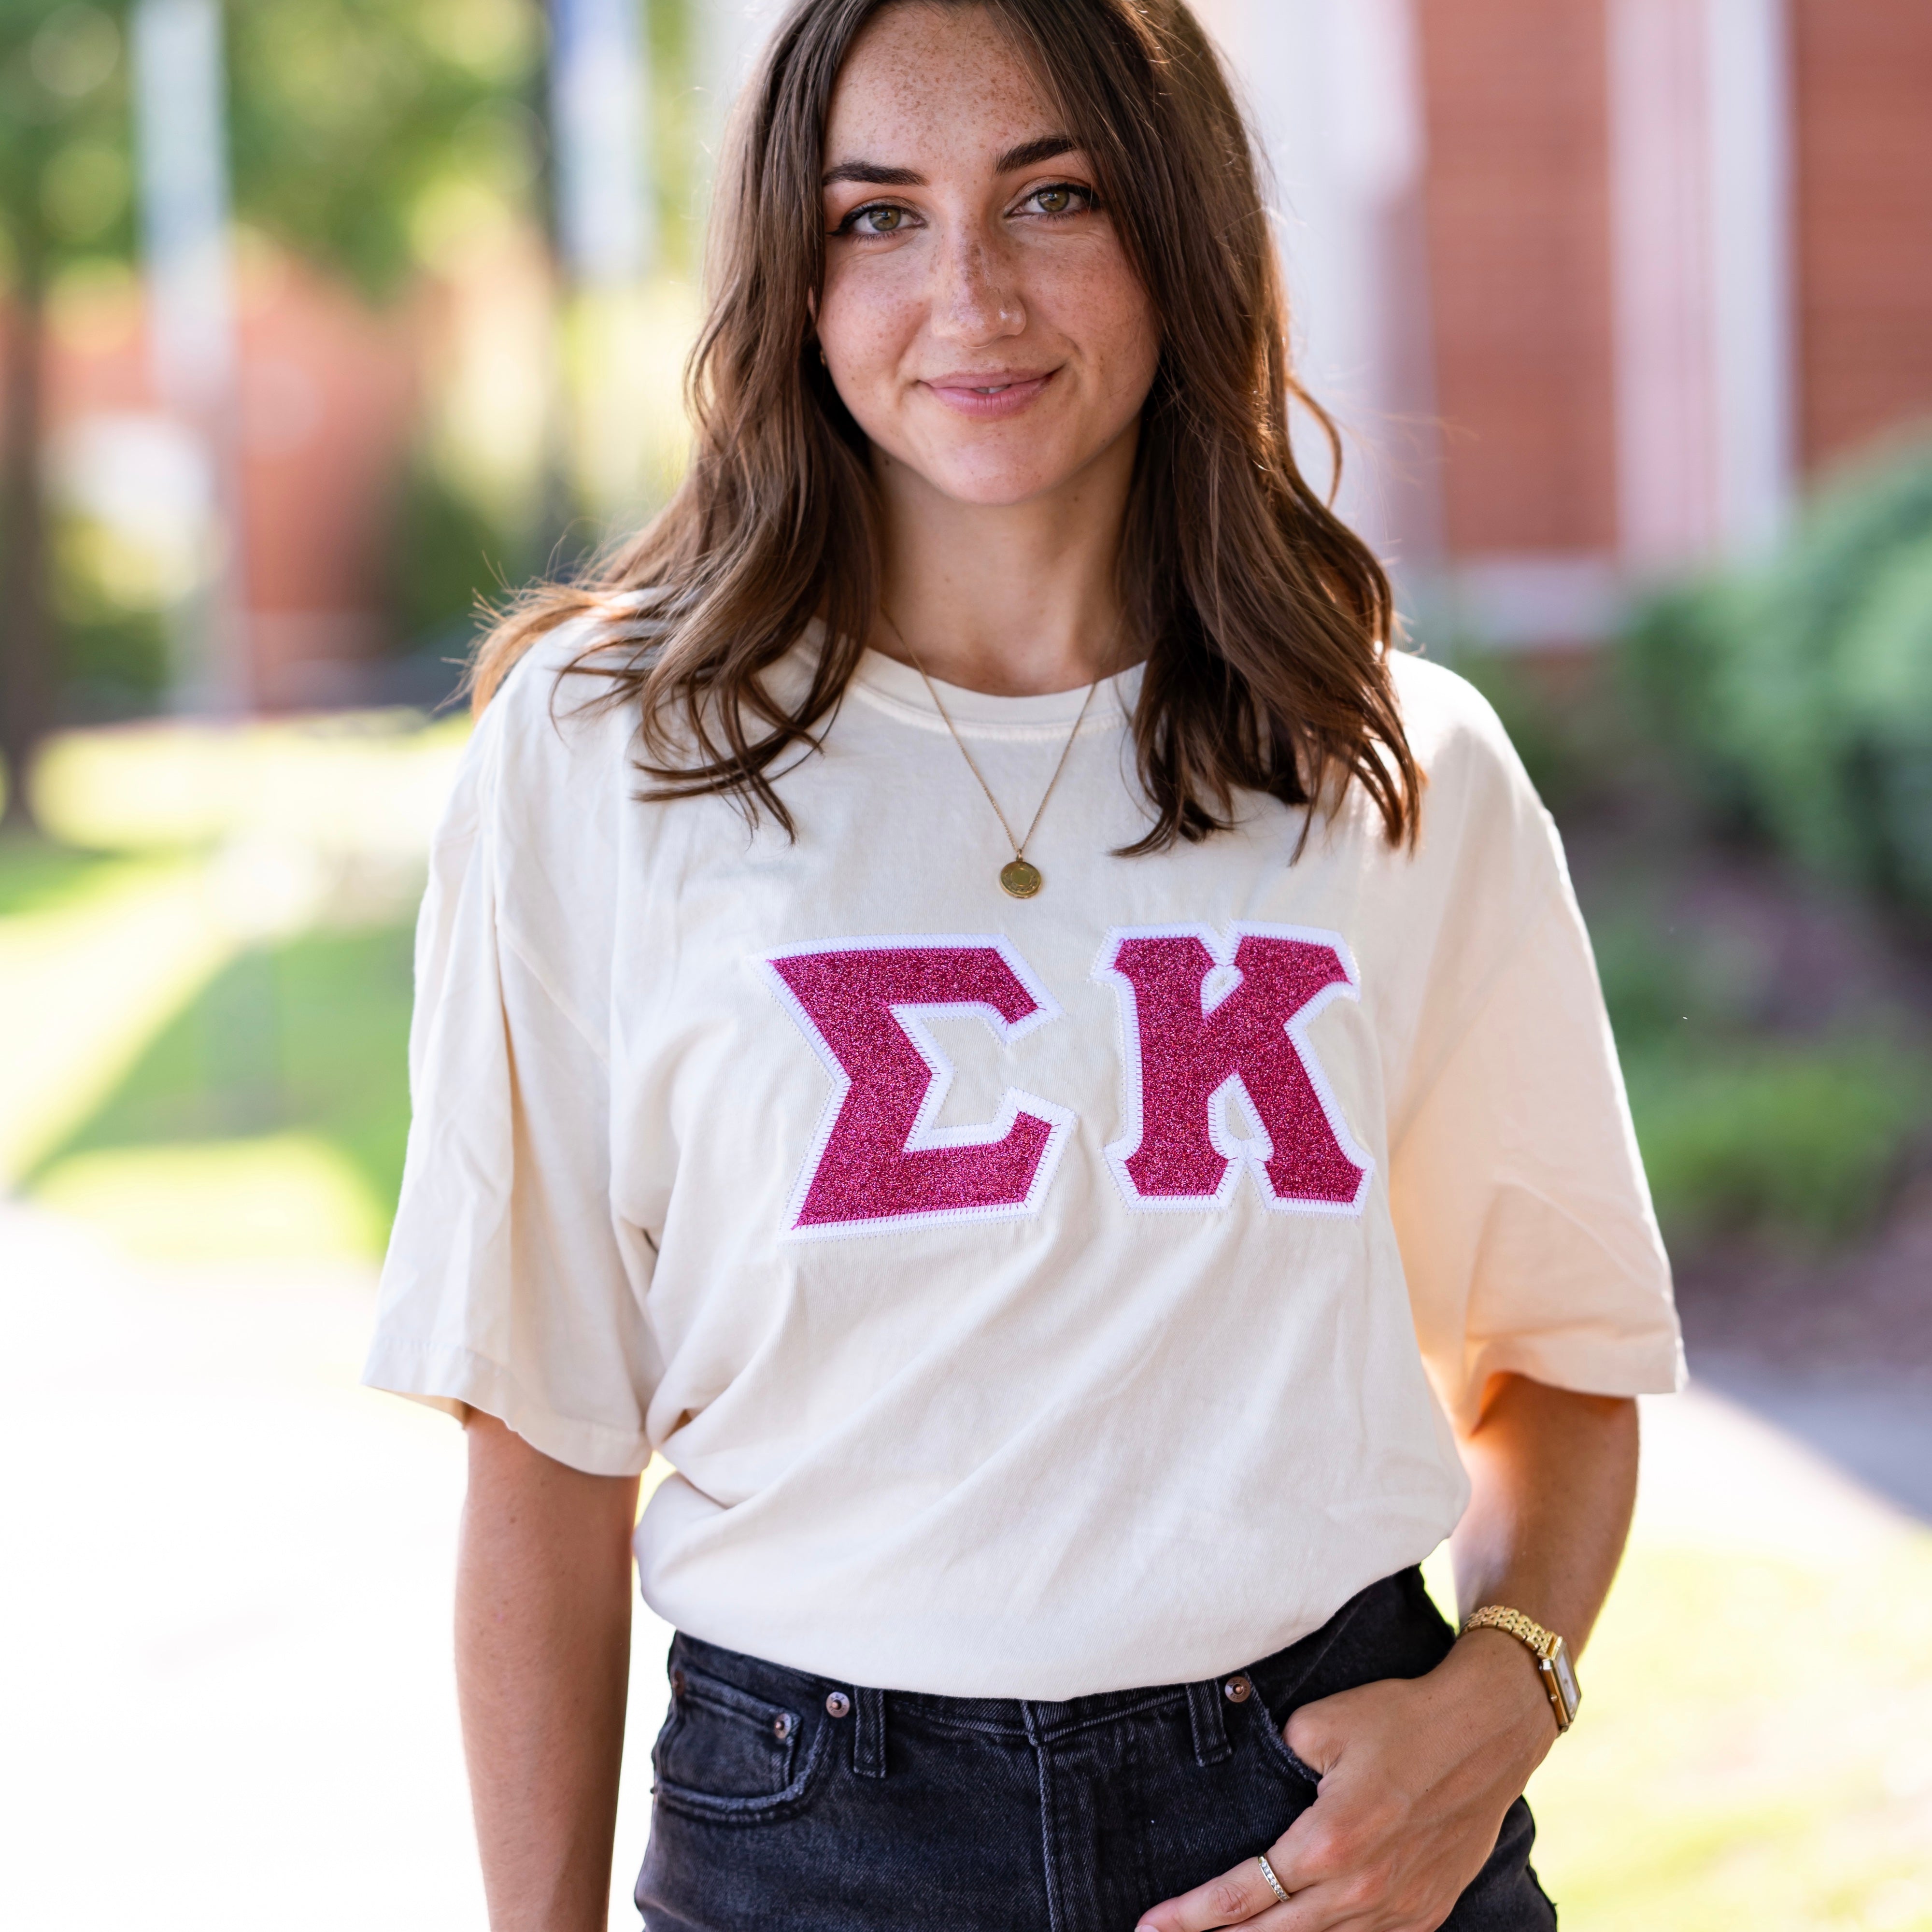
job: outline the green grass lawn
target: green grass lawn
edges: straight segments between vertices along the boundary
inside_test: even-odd
[[[0,840],[0,919],[51,910],[110,888],[121,879],[144,868],[150,862],[108,854],[80,851],[30,835],[10,834]]]
[[[32,1190],[48,1203],[104,1224],[133,1249],[175,1258],[238,1254],[378,1254],[397,1198],[409,1119],[406,1054],[411,995],[411,927],[399,923],[359,931],[321,931],[241,953],[156,1036],[105,1104],[32,1177]]]
[[[1587,1701],[1576,1728],[1560,1742],[1531,1787],[1540,1825],[1537,1865],[1573,1932],[1932,1932],[1932,1536],[1902,1532],[1891,1548],[1855,1562],[1635,1543],[1581,1670]]]

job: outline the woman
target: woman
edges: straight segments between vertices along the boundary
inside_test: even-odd
[[[1552,1633],[1580,1649],[1617,1562],[1634,1493],[1636,1392],[1673,1386],[1678,1353],[1669,1290],[1590,961],[1552,832],[1490,712],[1453,676],[1390,650],[1382,572],[1303,481],[1288,445],[1286,320],[1249,141],[1208,44],[1180,0],[798,0],[742,108],[696,376],[697,449],[680,496],[596,584],[536,595],[484,650],[480,725],[437,850],[420,946],[414,1136],[369,1378],[464,1416],[471,1458],[459,1582],[458,1658],[470,1777],[496,1932],[573,1932],[603,1924],[627,1664],[628,1562],[639,1473],[655,1449],[674,1466],[635,1531],[644,1593],[679,1633],[639,1903],[649,1930],[938,1927],[1087,1931],[1546,1928],[1520,1792],[1575,1706]],[[1459,1590],[1482,1623],[1459,1640],[1427,1602],[1414,1565],[1454,1530]]]

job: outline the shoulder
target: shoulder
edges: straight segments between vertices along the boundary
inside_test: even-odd
[[[1510,824],[1541,837],[1549,822],[1531,780],[1492,706],[1472,683],[1446,667],[1408,652],[1394,652],[1390,657],[1390,671],[1411,750],[1426,778],[1422,819],[1425,843],[1432,829],[1430,820],[1450,818],[1470,830],[1487,824],[1500,831]]]
[[[506,676],[476,722],[434,841],[435,866],[441,872],[476,866],[490,878],[501,915],[522,924],[525,901],[544,905],[577,891],[602,896],[608,883],[601,876],[619,842],[622,807],[635,789],[636,707],[615,693],[609,678],[594,668],[601,632],[596,623],[574,620],[540,637]]]
[[[635,662],[637,645],[612,638],[608,622],[586,615],[567,620],[540,636],[512,668],[482,712],[478,733],[530,754],[574,759],[594,754],[616,735],[627,739],[636,729],[635,704],[626,702],[614,678]]]
[[[1483,910],[1515,932],[1566,876],[1560,837],[1493,707],[1469,682],[1444,667],[1408,653],[1395,653],[1390,662],[1406,733],[1424,778],[1418,842],[1402,863],[1416,885]]]
[[[489,905],[495,933],[536,976],[553,1001],[574,1016],[593,1016],[602,1010],[601,964],[608,957],[627,805],[635,789],[636,710],[595,663],[603,632],[595,622],[569,622],[540,637],[508,673],[478,718],[432,852],[432,874],[447,900],[468,896]]]
[[[611,671],[631,660],[634,650],[607,643],[607,626],[581,617],[563,623],[538,638],[503,680],[477,718],[466,764],[476,808],[499,820],[535,832],[545,823],[574,820],[629,785],[638,726],[637,706],[614,681]]]
[[[1498,776],[1520,772],[1520,765],[1496,710],[1472,683],[1447,667],[1408,651],[1391,652],[1388,662],[1406,731],[1418,762],[1431,777],[1486,771]]]

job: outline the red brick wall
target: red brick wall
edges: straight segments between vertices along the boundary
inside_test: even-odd
[[[1932,0],[1793,0],[1801,452],[1808,467],[1826,460],[1908,418],[1932,415]]]
[[[1616,542],[1605,18],[1600,0],[1420,0],[1428,148],[1427,214],[1435,327],[1436,404],[1445,427],[1445,532],[1450,552],[1609,550]]]
[[[268,258],[240,278],[240,478],[245,499],[246,588],[258,698],[268,708],[345,701],[352,688],[328,668],[370,656],[381,646],[395,488],[414,415],[415,381],[406,316],[374,314],[346,293],[290,260]]]
[[[245,263],[239,282],[241,482],[244,496],[244,575],[254,699],[268,709],[338,701],[352,692],[328,667],[368,657],[382,645],[395,484],[412,424],[416,380],[408,316],[376,314],[300,264],[265,254]],[[56,331],[50,357],[48,412],[52,428],[94,412],[152,410],[144,327],[137,298],[92,302]]]

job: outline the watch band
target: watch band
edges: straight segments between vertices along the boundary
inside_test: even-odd
[[[1479,1628],[1498,1628],[1516,1639],[1532,1652],[1561,1733],[1570,1728],[1580,1702],[1580,1694],[1562,1638],[1520,1611],[1502,1605],[1488,1605],[1478,1609],[1464,1622],[1460,1635]]]
[[[1518,1610],[1498,1605],[1490,1605],[1478,1609],[1464,1622],[1462,1634],[1477,1628],[1492,1628],[1504,1630],[1526,1643],[1539,1658],[1546,1654],[1556,1640],[1553,1634]]]

